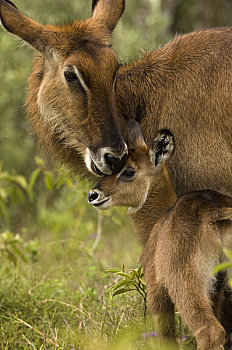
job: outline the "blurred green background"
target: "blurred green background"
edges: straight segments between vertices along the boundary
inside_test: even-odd
[[[93,349],[93,343],[89,348],[89,341],[82,340],[81,336],[87,335],[96,339],[96,348],[103,349],[103,344],[97,345],[100,338],[115,340],[120,330],[124,330],[136,320],[140,322],[143,318],[143,308],[141,299],[138,295],[124,296],[116,301],[112,301],[109,290],[115,279],[104,271],[109,267],[119,267],[124,263],[128,269],[138,265],[140,250],[132,231],[125,209],[114,209],[101,215],[95,209],[88,206],[86,197],[89,185],[76,178],[65,169],[56,164],[37,147],[29,126],[24,108],[24,102],[27,88],[26,81],[31,69],[34,51],[17,38],[0,29],[0,205],[0,344],[2,349],[52,348],[77,349]],[[122,61],[129,61],[140,56],[143,50],[154,49],[178,34],[213,26],[226,26],[232,24],[232,0],[126,0],[126,9],[113,35],[113,47]],[[15,0],[15,5],[31,17],[42,23],[63,24],[71,21],[76,17],[82,19],[91,15],[91,1],[75,0]],[[46,341],[45,333],[49,336],[57,346]],[[145,346],[140,335],[137,347]],[[128,345],[126,339],[123,346],[114,348],[124,350]],[[136,338],[141,332],[134,331],[132,338]],[[80,314],[76,313],[75,308],[80,309]],[[42,336],[35,329],[41,332]]]

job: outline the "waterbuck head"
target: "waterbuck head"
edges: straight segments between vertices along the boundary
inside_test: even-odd
[[[117,121],[117,112],[115,100],[114,89],[119,63],[116,55],[110,45],[112,32],[124,10],[125,0],[93,0],[92,5],[92,17],[82,21],[75,20],[72,24],[63,26],[41,25],[25,15],[9,0],[0,0],[0,16],[2,24],[5,29],[23,39],[38,51],[33,70],[29,80],[29,86],[27,100],[27,106],[30,117],[30,121],[40,143],[44,144],[54,156],[70,164],[70,157],[75,164],[75,153],[77,162],[85,163],[88,169],[96,174],[109,174],[119,170],[122,158],[126,156],[127,148],[120,131],[124,129]]]
[[[118,174],[114,174],[110,176],[105,176],[88,194],[88,199],[90,204],[92,204],[99,209],[107,209],[112,206],[124,206],[131,207],[132,212],[138,210],[145,202],[151,188],[159,189],[161,184],[165,181],[171,181],[169,178],[169,174],[164,161],[170,157],[174,149],[173,134],[168,130],[161,130],[153,142],[153,147],[149,148],[146,144],[143,138],[142,132],[138,123],[134,121],[130,121],[129,126],[129,131],[128,140],[129,150],[128,157],[122,169]]]

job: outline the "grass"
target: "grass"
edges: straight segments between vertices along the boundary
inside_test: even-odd
[[[147,329],[145,329],[144,318],[144,308],[143,301],[139,294],[134,292],[111,298],[111,287],[115,281],[115,277],[111,274],[106,273],[104,266],[99,258],[88,255],[85,251],[74,245],[70,248],[70,241],[64,242],[45,242],[41,241],[38,248],[38,256],[35,261],[20,261],[16,267],[12,261],[3,256],[1,260],[0,278],[1,282],[0,287],[0,348],[5,350],[38,349],[63,349],[67,350],[76,349],[106,350],[143,349],[157,348],[151,336],[155,329],[151,316],[147,316]],[[72,259],[76,255],[76,260]]]
[[[22,179],[17,176],[11,177],[4,173],[1,191],[4,209],[0,225],[5,232],[0,235],[0,350],[44,349],[81,350],[145,350],[156,349],[161,350],[154,335],[155,327],[151,316],[148,312],[145,328],[143,297],[137,292],[130,292],[112,297],[112,287],[119,277],[105,271],[111,268],[120,268],[124,263],[127,271],[137,267],[141,250],[137,243],[125,210],[115,209],[100,215],[94,208],[88,206],[86,197],[88,186],[72,179],[62,171],[47,172],[42,163],[42,170],[33,173],[29,179]],[[195,345],[189,335],[187,341],[181,340],[182,348],[190,344],[189,350]],[[185,327],[179,325],[180,336],[186,332]]]
[[[142,317],[142,302],[136,294],[111,299],[110,288],[116,279],[105,271],[111,264],[118,263],[116,255],[112,250],[118,249],[117,239],[101,238],[96,247],[96,235],[92,233],[90,237],[80,240],[76,237],[68,236],[69,232],[56,232],[51,235],[57,238],[50,237],[45,230],[44,235],[39,237],[31,243],[26,240],[16,246],[23,253],[24,259],[17,257],[17,264],[7,255],[6,250],[1,256],[0,267],[0,339],[1,349],[52,349],[83,349],[88,348],[88,338],[107,344],[110,339],[114,339],[119,331],[126,325],[126,327],[133,324],[135,317],[140,321]],[[106,225],[111,221],[109,217],[105,217]],[[138,248],[134,241],[134,251],[138,252]],[[128,263],[128,257],[125,253],[125,257]],[[135,263],[139,260],[135,257]],[[111,244],[111,251],[108,250]],[[91,249],[95,245],[95,250]]]
[[[115,339],[121,328],[131,326],[136,318],[142,324],[142,302],[137,295],[111,298],[109,287],[113,284],[112,277],[105,273],[100,264],[94,264],[87,259],[85,266],[78,274],[79,268],[73,269],[67,265],[63,267],[63,271],[56,271],[55,266],[49,267],[46,271],[40,266],[36,267],[40,262],[29,264],[18,269],[8,260],[1,261],[0,309],[1,349],[27,349],[29,345],[35,349],[45,348],[45,338],[47,348],[70,349],[87,349],[86,340],[88,338],[96,340],[96,345],[100,339],[106,343],[111,339]],[[63,253],[66,257],[67,250],[63,248]],[[62,260],[62,253],[58,256]]]

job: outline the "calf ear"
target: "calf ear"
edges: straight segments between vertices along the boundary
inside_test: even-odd
[[[135,120],[131,120],[129,121],[128,130],[128,143],[129,149],[143,148],[146,147],[147,149],[147,146],[144,140],[142,131],[139,122],[138,124]]]
[[[169,130],[165,129],[160,131],[156,138],[154,139],[151,156],[153,162],[157,167],[163,161],[165,161],[170,158],[174,150],[174,136]]]
[[[125,0],[93,0],[92,3],[92,8],[93,14],[92,16],[94,20],[103,24],[108,30],[110,34],[111,34],[119,20],[124,10],[125,6]]]

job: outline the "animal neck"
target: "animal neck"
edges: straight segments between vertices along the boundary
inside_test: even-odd
[[[141,245],[144,246],[148,239],[151,231],[156,222],[158,221],[175,202],[177,198],[169,172],[165,165],[162,165],[163,177],[158,183],[156,178],[151,182],[148,194],[146,200],[141,208],[130,213],[135,231]]]
[[[144,56],[144,57],[130,64],[124,66],[119,70],[117,79],[116,92],[117,107],[119,116],[126,121],[133,119],[140,123],[145,119],[147,114],[150,114],[150,107],[152,103],[153,113],[159,107],[158,102],[154,105],[154,101],[159,101],[159,95],[162,95],[167,79],[172,79],[172,71],[168,72],[166,67],[167,63],[166,57],[157,59],[157,52],[155,52]]]

